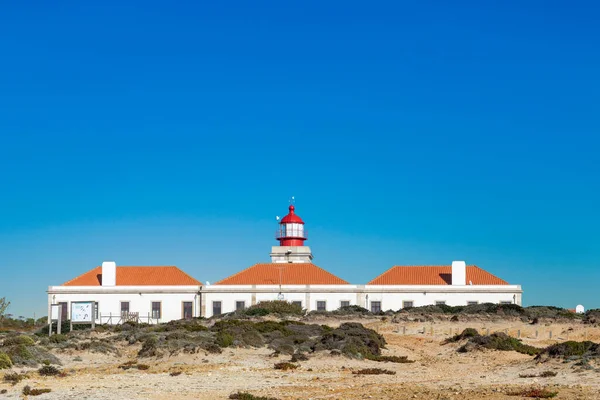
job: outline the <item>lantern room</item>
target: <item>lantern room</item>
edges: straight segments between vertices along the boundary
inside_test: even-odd
[[[280,246],[303,246],[304,241],[307,239],[307,233],[304,227],[304,222],[299,216],[295,214],[295,205],[289,205],[289,213],[280,220],[278,229],[276,232],[276,239],[280,241]]]

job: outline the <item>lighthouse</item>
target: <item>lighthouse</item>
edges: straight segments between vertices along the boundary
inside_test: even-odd
[[[279,242],[279,246],[272,246],[271,259],[273,263],[304,263],[311,262],[313,257],[309,246],[304,246],[304,242],[307,238],[307,233],[304,222],[295,212],[295,206],[291,204],[287,215],[281,219],[275,237]]]

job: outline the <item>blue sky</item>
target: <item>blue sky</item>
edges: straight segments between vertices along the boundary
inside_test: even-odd
[[[296,196],[298,214],[305,218],[317,264],[354,283],[363,283],[395,264],[447,264],[460,258],[482,267],[512,283],[524,285],[524,304],[600,307],[596,283],[600,281],[599,185],[600,27],[595,20],[600,7],[592,1],[567,6],[564,2],[377,2],[185,2],[175,5],[148,1],[136,3],[4,3],[0,16],[0,293],[12,300],[11,312],[17,315],[45,314],[47,285],[60,284],[109,259],[121,265],[176,265],[203,281],[215,281],[255,263],[267,261],[276,225],[275,216],[285,214],[289,196]]]

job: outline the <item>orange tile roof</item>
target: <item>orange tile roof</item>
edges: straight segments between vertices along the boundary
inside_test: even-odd
[[[214,284],[217,285],[276,285],[280,284],[287,285],[327,285],[348,284],[348,282],[311,263],[259,263],[235,274]]]
[[[116,271],[116,286],[170,286],[201,285],[201,283],[178,268],[174,266],[148,266],[144,267],[134,266],[117,266]],[[63,284],[63,286],[101,286],[102,276],[102,267],[97,267]]]
[[[452,270],[452,266],[394,266],[368,283],[370,285],[451,285]],[[509,284],[505,281],[476,266],[466,266],[466,283],[472,282],[473,285],[507,285]]]

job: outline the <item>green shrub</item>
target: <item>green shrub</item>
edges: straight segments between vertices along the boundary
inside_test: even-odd
[[[236,392],[238,393],[231,394],[228,399],[241,400],[279,400],[276,398],[267,397],[261,396],[257,396],[250,394],[246,392]]]
[[[61,371],[55,367],[50,365],[45,365],[39,369],[38,372],[41,376],[56,376],[61,374]]]
[[[391,375],[395,375],[396,373],[395,371],[385,370],[387,369],[372,368],[368,368],[366,369],[362,369],[357,371],[353,371],[352,373],[358,375],[378,375],[382,374]]]
[[[269,314],[290,315],[303,315],[304,311],[300,305],[292,303],[285,301],[278,301],[266,301],[260,302],[242,311],[241,313],[248,316],[263,316]]]
[[[13,364],[10,358],[6,353],[2,352],[0,352],[0,369],[7,369],[11,368]]]
[[[20,336],[15,336],[7,337],[4,341],[3,346],[11,346],[18,345],[31,346],[36,345],[34,341],[31,337],[23,335],[18,335]]]
[[[223,348],[232,346],[234,342],[234,338],[231,334],[223,332],[218,332],[216,338],[216,344]]]
[[[26,396],[37,396],[43,394],[52,392],[51,391],[51,389],[33,389],[28,385],[26,385],[23,389],[22,393]]]
[[[20,374],[16,372],[12,372],[10,373],[6,373],[3,378],[4,382],[11,383],[13,386],[17,384],[23,380],[28,378],[30,377],[26,374]]]
[[[458,352],[467,352],[482,348],[505,351],[515,351],[523,354],[532,355],[536,355],[540,353],[542,349],[523,344],[520,340],[511,337],[501,332],[497,332],[487,336],[477,336],[471,337],[467,343],[458,349]]]
[[[287,371],[288,370],[293,370],[298,368],[298,365],[287,362],[279,362],[281,363],[277,363],[274,365],[274,369]]]
[[[68,341],[68,337],[66,335],[62,334],[57,334],[50,336],[48,339],[50,343],[56,343],[54,344],[62,343]]]
[[[508,393],[508,395],[513,396],[518,396],[523,397],[540,399],[553,398],[559,393],[557,392],[552,392],[547,389],[543,388],[530,388],[528,389],[519,390],[517,391]]]
[[[369,329],[358,323],[343,323],[337,328],[323,334],[317,344],[313,346],[313,350],[339,350],[344,354],[351,357],[370,359],[381,355],[381,348],[384,348],[386,343],[384,337],[373,330]]]
[[[466,328],[459,334],[455,335],[452,337],[445,340],[442,344],[444,344],[456,342],[466,339],[478,336],[480,336],[478,332],[475,328]]]
[[[539,360],[546,357],[553,358],[588,357],[600,357],[600,344],[589,341],[580,342],[574,341],[566,341],[566,342],[554,344],[541,351],[536,360]]]

